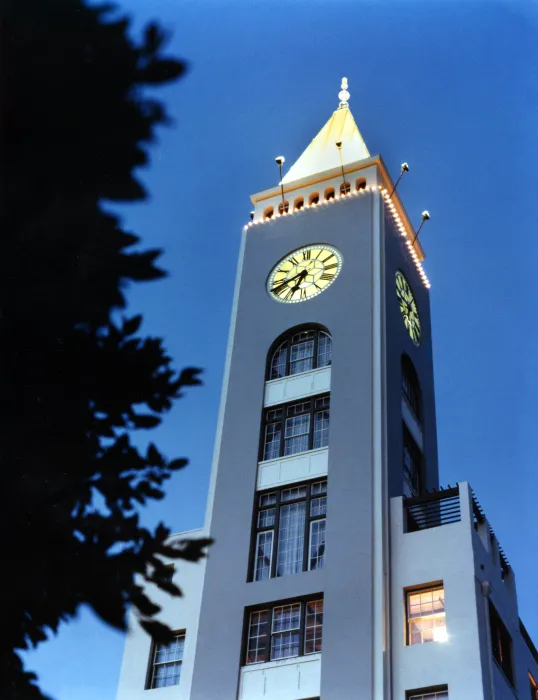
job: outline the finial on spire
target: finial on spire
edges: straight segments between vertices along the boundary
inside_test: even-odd
[[[341,90],[338,95],[340,101],[339,108],[348,107],[348,101],[350,97],[350,94],[347,89],[348,87],[348,81],[346,77],[342,77]]]

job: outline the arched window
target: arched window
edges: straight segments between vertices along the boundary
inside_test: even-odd
[[[421,421],[421,393],[420,386],[417,374],[413,364],[408,356],[404,354],[402,357],[401,375],[402,379],[402,394],[417,419]]]
[[[341,196],[346,195],[350,192],[350,183],[346,181],[347,182],[343,182],[340,186],[340,194]]]
[[[267,207],[266,207],[264,211],[264,220],[267,220],[272,218],[274,211],[273,207],[271,206]]]
[[[358,191],[366,188],[366,179],[364,178],[358,178],[356,182],[356,190]]]
[[[278,210],[280,215],[285,214],[283,213],[288,213],[289,209],[289,203],[286,199],[285,201],[279,203]]]
[[[317,192],[313,192],[315,193],[311,193],[309,197],[309,205],[317,204],[319,201],[319,193]]]
[[[272,380],[331,365],[332,338],[327,331],[315,329],[309,329],[299,332],[295,332],[278,345],[271,358],[268,378]]]
[[[326,187],[324,194],[325,200],[331,200],[335,198],[335,191],[334,187],[328,187],[327,189]]]
[[[301,195],[300,197],[297,197],[294,202],[294,208],[295,210],[299,210],[303,208],[304,204],[304,199]]]

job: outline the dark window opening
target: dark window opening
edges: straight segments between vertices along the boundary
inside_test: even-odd
[[[413,364],[407,355],[403,355],[401,367],[402,389],[402,393],[408,405],[419,422],[421,419],[421,392],[417,374]]]
[[[294,208],[295,210],[299,210],[303,208],[304,204],[304,198],[302,197],[297,197],[295,200],[294,204]]]
[[[405,423],[403,423],[403,495],[409,498],[413,498],[417,496],[421,493],[422,453],[414,440]]]
[[[264,211],[264,220],[272,219],[274,211],[273,207],[267,207]]]
[[[512,643],[510,635],[493,604],[490,601],[489,606],[490,627],[492,650],[493,657],[509,682],[513,686],[514,681],[513,677],[512,656],[512,651],[511,649]]]
[[[356,182],[356,189],[357,191],[361,190],[366,189],[366,179],[364,178],[359,178]]]
[[[351,189],[350,183],[346,181],[347,182],[343,182],[340,186],[340,195],[343,196],[349,194]]]
[[[279,214],[281,215],[285,213],[288,213],[289,209],[289,203],[286,199],[284,202],[280,202],[278,208]]]
[[[319,202],[319,193],[317,192],[313,193],[309,196],[309,205],[316,204]]]
[[[335,198],[335,189],[332,187],[328,187],[330,188],[326,188],[324,195],[325,196],[325,200],[331,200]]]

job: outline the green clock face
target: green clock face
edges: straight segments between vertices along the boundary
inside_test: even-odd
[[[404,275],[399,270],[396,274],[396,291],[401,312],[405,326],[413,343],[418,346],[421,338],[421,328],[420,319],[416,302],[410,286]]]
[[[287,303],[295,303],[309,300],[327,289],[335,280],[341,271],[342,263],[342,256],[336,248],[322,244],[315,244],[301,248],[290,253],[273,268],[267,281],[267,292],[277,301]]]

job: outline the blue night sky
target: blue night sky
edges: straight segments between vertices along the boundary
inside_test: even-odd
[[[536,395],[538,391],[538,295],[536,218],[538,82],[538,6],[530,1],[440,2],[333,0],[262,1],[134,0],[123,3],[137,28],[153,17],[174,33],[169,52],[187,59],[192,67],[187,77],[159,92],[176,121],[173,128],[161,129],[150,167],[139,174],[152,196],[142,205],[113,207],[147,247],[163,248],[162,266],[171,273],[165,281],[139,286],[129,292],[130,313],[143,312],[146,333],[162,335],[178,366],[193,365],[205,367],[205,386],[191,390],[150,437],[169,455],[189,455],[192,464],[169,482],[167,498],[144,513],[148,525],[163,519],[175,532],[200,526],[203,522],[241,229],[248,220],[251,193],[278,183],[275,155],[284,154],[290,166],[336,108],[341,76],[348,76],[352,112],[371,153],[381,153],[395,179],[404,160],[411,167],[399,190],[412,220],[418,225],[423,208],[432,214],[421,235],[431,289],[441,484],[469,480],[516,572],[521,617],[538,643],[537,527],[536,522],[538,442]],[[114,699],[123,649],[123,636],[105,627],[87,610],[63,629],[56,638],[26,656],[28,667],[38,671],[43,689],[59,700]]]

